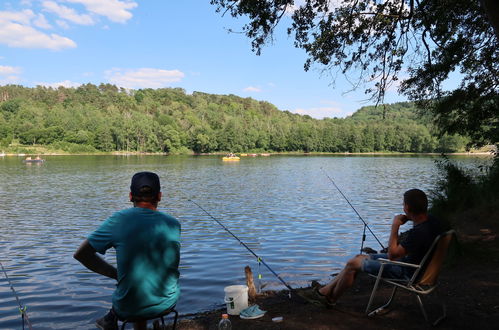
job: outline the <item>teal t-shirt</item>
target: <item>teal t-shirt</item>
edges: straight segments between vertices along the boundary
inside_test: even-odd
[[[90,244],[97,252],[104,254],[109,248],[114,247],[116,251],[118,278],[117,287],[113,294],[113,308],[120,318],[137,317],[147,317],[156,315],[175,304],[180,294],[178,269],[180,257],[180,223],[173,217],[167,214],[145,208],[134,207],[117,212],[102,223],[98,229],[89,235],[88,240]]]

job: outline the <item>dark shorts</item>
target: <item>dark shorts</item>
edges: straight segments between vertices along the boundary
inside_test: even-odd
[[[368,258],[364,259],[361,268],[362,271],[377,276],[382,263],[375,259],[382,258],[388,259],[388,254],[371,254]],[[409,275],[405,267],[400,266],[396,265],[385,265],[384,267],[382,276],[386,278],[401,279],[406,279]]]

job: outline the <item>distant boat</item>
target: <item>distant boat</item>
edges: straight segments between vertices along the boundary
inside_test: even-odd
[[[247,156],[249,155],[245,153],[241,153],[240,156]]]
[[[272,154],[268,153],[261,153],[260,156],[269,156]]]
[[[2,152],[1,154],[0,152],[0,157],[2,157],[6,156],[6,154]]]
[[[227,157],[223,157],[223,159],[221,160],[226,161],[239,161],[240,159],[240,157],[234,156],[229,156]]]
[[[37,157],[33,159],[30,157],[28,157],[22,161],[25,163],[43,163],[45,160],[39,157]]]

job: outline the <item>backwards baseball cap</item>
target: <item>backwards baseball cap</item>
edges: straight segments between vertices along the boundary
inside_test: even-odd
[[[133,176],[131,180],[131,184],[130,188],[132,195],[137,196],[153,196],[158,194],[161,190],[160,185],[160,181],[158,175],[152,172],[138,172]]]

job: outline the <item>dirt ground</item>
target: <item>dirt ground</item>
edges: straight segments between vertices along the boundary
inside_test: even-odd
[[[442,329],[499,329],[499,240],[496,236],[497,230],[476,228],[464,236],[461,232],[456,257],[450,256],[451,262],[442,270],[439,290],[422,299],[431,318],[436,316],[441,310],[438,304],[438,299],[445,301],[448,316],[435,328]],[[343,296],[333,309],[328,309],[324,306],[310,303],[299,299],[289,299],[288,291],[268,292],[258,298],[256,302],[262,310],[268,311],[263,318],[253,320],[244,320],[236,316],[231,316],[232,329],[402,329],[416,329],[429,328],[424,319],[414,296],[398,291],[391,308],[386,314],[368,317],[364,314],[374,281],[365,274],[360,274],[353,288]],[[221,314],[226,311],[221,309],[195,315],[192,319],[181,319],[176,329],[217,329]],[[388,287],[381,287],[375,303],[376,307],[384,303],[391,291]],[[273,322],[272,317],[283,317],[283,321],[278,323]],[[311,288],[304,288],[297,291],[311,291]]]

